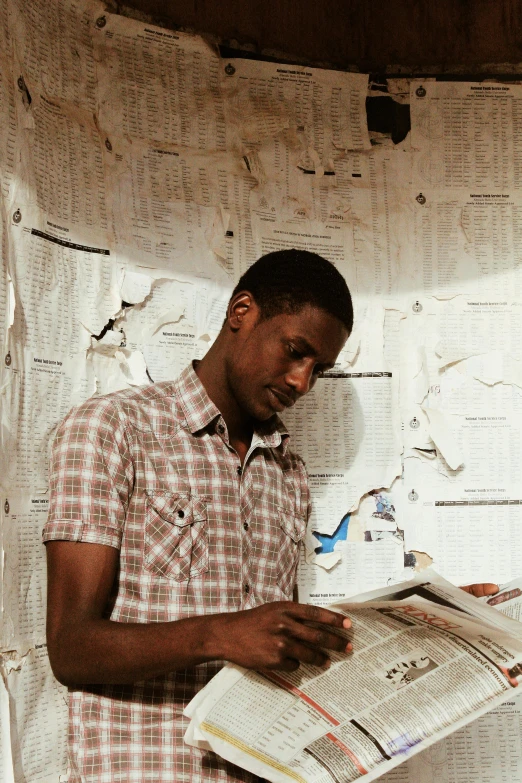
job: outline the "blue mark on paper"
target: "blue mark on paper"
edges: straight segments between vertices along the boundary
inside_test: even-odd
[[[407,754],[411,748],[418,744],[422,740],[419,738],[415,739],[408,733],[401,735],[388,743],[389,750],[393,756],[394,755]]]
[[[338,541],[343,541],[347,539],[349,519],[351,514],[347,513],[342,519],[338,527],[332,535],[324,534],[320,534],[314,531],[313,535],[318,539],[319,546],[315,548],[316,555],[317,553],[324,554],[333,552]]]

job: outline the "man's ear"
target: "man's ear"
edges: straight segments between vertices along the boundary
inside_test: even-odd
[[[237,331],[245,324],[253,324],[257,319],[259,310],[252,295],[248,291],[243,291],[237,293],[231,300],[228,307],[227,318],[230,327],[233,331]]]

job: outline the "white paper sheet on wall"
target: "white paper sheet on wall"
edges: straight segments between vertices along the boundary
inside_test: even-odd
[[[477,483],[452,482],[422,459],[406,459],[404,469],[404,480],[400,505],[406,548],[428,553],[433,559],[435,568],[446,578],[458,584],[468,584],[474,582],[507,582],[519,574],[522,549],[520,530],[522,523],[522,500],[518,482],[513,486],[487,479]]]
[[[437,318],[437,327],[439,341],[435,348],[439,358],[438,365],[442,368],[470,357],[492,352],[497,353],[502,352],[512,356],[514,363],[519,357],[519,348],[522,337],[522,300],[495,300],[494,295],[483,299],[457,297],[441,306]]]
[[[13,764],[11,750],[10,721],[9,708],[9,695],[4,680],[0,676],[0,773],[3,783],[14,783],[14,777]]]
[[[436,448],[452,469],[462,468],[460,476],[464,482],[481,481],[488,473],[487,468],[478,466],[479,449],[485,448],[479,464],[487,465],[488,458],[499,446],[504,453],[500,458],[501,471],[508,470],[506,461],[518,442],[519,390],[521,364],[517,359],[517,342],[521,324],[518,302],[456,297],[450,301],[423,300],[423,311],[418,313],[411,312],[402,322],[400,338],[401,350],[401,405],[404,428],[403,442],[407,449],[425,450],[422,456],[434,457],[427,452]],[[493,479],[499,472],[492,463],[489,475]]]
[[[100,125],[110,136],[123,134],[129,138],[171,143],[207,151],[228,149],[228,128],[225,121],[224,102],[220,87],[220,71],[223,65],[216,51],[199,36],[167,30],[105,12],[95,26],[93,35],[97,64],[97,97]]]
[[[8,60],[7,47],[0,46],[0,105],[2,109],[2,121],[0,125],[0,188],[4,197],[8,198],[13,176],[18,133],[16,111],[16,98],[15,77],[12,66],[12,62]]]
[[[33,781],[37,783],[47,783],[58,780],[67,771],[67,743],[63,727],[67,719],[67,690],[55,680],[50,668],[45,645],[41,645],[32,649],[22,657],[15,655],[13,661],[4,658],[2,669],[5,673],[10,700],[10,727],[14,774],[15,781]]]
[[[22,207],[10,215],[9,227],[11,247],[9,262],[16,298],[14,333],[22,345],[43,352],[57,352],[68,355],[84,352],[90,345],[90,335],[100,333],[110,317],[115,315],[121,307],[120,291],[123,278],[123,267],[112,261],[106,235],[95,232],[80,231],[64,222],[59,225],[34,209]],[[86,244],[86,233],[93,244]]]
[[[291,222],[269,223],[258,218],[254,222],[255,258],[270,252],[277,250],[297,248],[317,253],[328,259],[343,273],[350,277],[350,266],[349,259],[353,258],[354,241],[353,234],[353,227],[349,225],[326,225],[317,221],[308,221],[304,223],[295,224]]]
[[[518,303],[487,296],[483,297],[458,297],[445,301],[422,298],[420,312],[411,311],[401,322],[401,407],[405,456],[401,506],[402,524],[405,530],[406,548],[428,553],[440,571],[455,582],[496,581],[517,573],[519,527],[518,498],[521,418],[518,386],[508,385],[507,369],[513,369],[510,353],[516,354],[515,343],[519,329]],[[497,386],[488,386],[479,380],[493,363],[500,372]]]
[[[26,3],[21,0],[9,0],[11,32],[18,59],[23,70],[23,76],[30,93],[42,90],[47,97],[84,107],[92,112],[96,110],[96,96],[97,88],[92,38],[92,30],[97,14],[102,14],[104,6],[95,0],[58,0],[50,4],[42,0]]]
[[[0,561],[0,575],[1,579],[0,590],[0,642],[4,634],[4,624],[6,620],[6,616],[4,610],[3,596],[4,592],[4,559],[3,555],[4,549],[5,523],[5,514],[6,510],[9,511],[9,505],[5,506],[6,494],[6,488],[2,485],[0,492],[1,492],[0,509],[0,545],[2,548],[2,557]],[[0,739],[3,743],[5,740],[5,736],[0,730]],[[0,694],[0,707],[1,705],[1,692]],[[0,651],[4,646],[0,645]]]
[[[414,156],[412,192],[417,202],[414,213],[417,255],[424,260],[418,271],[418,291],[446,296],[465,292],[514,298],[520,296],[521,290],[518,266],[521,205],[520,192],[521,186],[522,137],[519,131],[519,117],[522,110],[522,86],[488,83],[450,83],[413,81],[411,85],[412,147],[417,151]]]
[[[308,245],[319,252],[336,248],[335,233],[359,230],[357,249],[352,238],[342,254],[352,263],[355,249],[357,266],[352,273],[354,285],[371,294],[390,295],[395,284],[399,235],[404,239],[404,219],[398,220],[397,172],[408,168],[405,154],[376,154],[369,157],[349,153],[335,160],[335,169],[320,176],[305,172],[297,164],[296,153],[280,139],[241,159],[221,154],[197,154],[187,149],[154,145],[117,143],[119,153],[111,172],[115,180],[115,230],[120,242],[131,237],[145,252],[152,252],[155,237],[161,236],[165,254],[169,248],[178,261],[191,250],[195,256],[205,246],[227,254],[227,269],[235,278],[263,252],[258,243],[267,242],[272,227],[280,247]],[[369,268],[365,251],[368,241],[373,245],[375,264]],[[324,241],[324,223],[334,239]],[[253,217],[256,221],[255,235],[251,237]]]
[[[356,372],[332,372],[317,381],[315,388],[293,408],[285,413],[283,418],[292,438],[292,447],[305,461],[310,478],[314,508],[311,520],[312,529],[331,534],[335,531],[344,515],[356,507],[361,496],[371,489],[389,486],[401,471],[400,452],[396,437],[392,407],[392,393],[391,374],[386,371],[362,371]]]
[[[415,254],[421,260],[416,269],[416,288],[420,295],[434,295],[444,299],[460,294],[487,299],[492,297],[517,298],[522,295],[520,269],[520,237],[522,229],[522,197],[520,191],[499,191],[484,188],[478,192],[452,189],[425,189],[417,194],[413,211],[415,227]]]
[[[365,200],[359,213],[355,213],[355,260],[357,267],[357,293],[369,298],[374,306],[376,297],[380,303],[390,299],[396,306],[413,287],[415,260],[412,254],[413,243],[412,214],[415,204],[411,196],[410,186],[411,172],[411,156],[408,152],[390,149],[374,149],[370,155],[363,157],[362,170],[366,172],[361,183],[365,189]]]
[[[341,541],[336,546],[336,551],[340,556],[339,562],[328,571],[314,563],[307,563],[303,555],[300,560],[298,574],[299,602],[325,606],[346,599],[360,590],[372,590],[402,579],[404,567],[404,552],[402,540],[391,538],[373,542]]]
[[[12,48],[11,31],[9,21],[9,12],[7,3],[3,3],[0,7],[0,50],[5,53],[6,56],[10,57],[12,53]]]
[[[3,538],[4,554],[4,575],[3,626],[0,640],[1,650],[20,649],[45,644],[46,587],[45,547],[41,539],[41,533],[46,520],[49,500],[48,496],[32,494],[11,490],[5,490],[6,497],[2,498],[4,530]]]
[[[20,351],[12,345],[9,353],[10,364],[5,373],[1,399],[2,403],[2,455],[1,460],[2,484],[7,488],[23,488],[43,492],[47,489],[48,461],[48,446],[55,428],[71,407],[80,404],[95,392],[94,379],[84,356],[68,357],[50,350]]]
[[[251,194],[250,205],[252,210],[266,221],[271,222],[285,221],[298,222],[316,221],[341,223],[352,222],[364,206],[364,190],[367,186],[369,178],[368,174],[367,155],[358,153],[339,151],[328,169],[305,169],[299,162],[300,150],[285,136],[265,141],[244,155],[244,160],[258,184]]]
[[[498,486],[506,483],[515,485],[519,479],[521,415],[518,409],[513,411],[512,405],[518,406],[518,397],[491,396],[491,407],[477,411],[472,408],[473,401],[469,399],[469,408],[461,415],[452,414],[445,409],[444,395],[440,393],[437,397],[437,408],[425,407],[428,421],[428,436],[431,441],[427,447],[416,443],[414,436],[415,430],[410,434],[410,446],[417,455],[429,460],[454,488],[474,484],[486,486]],[[436,450],[436,455],[430,453],[430,448]]]
[[[142,353],[150,378],[156,381],[172,380],[178,376],[191,360],[201,358],[218,332],[225,316],[226,306],[231,290],[209,280],[193,278],[192,280],[176,280],[162,279],[154,281],[150,294],[144,302],[126,310],[125,315],[118,323],[124,334],[127,348]]]
[[[367,76],[362,74],[338,72],[304,66],[254,61],[246,59],[233,59],[225,63],[223,82],[227,103],[227,121],[236,128],[236,146],[255,144],[267,138],[272,139],[286,131],[302,149],[301,161],[304,168],[326,167],[338,150],[362,150],[371,148],[365,117],[365,103],[367,87]]]
[[[86,228],[94,233],[109,229],[111,218],[107,181],[110,176],[110,155],[98,130],[95,119],[90,111],[61,103],[35,91],[27,116],[31,119],[31,127],[23,130],[23,177],[18,180],[12,196],[13,209],[23,209],[25,203],[31,204],[36,203],[40,209],[48,213],[54,223]]]
[[[413,271],[410,263],[408,243],[414,202],[409,191],[411,160],[407,153],[390,150],[372,150],[371,154],[351,152],[339,153],[331,162],[331,168],[324,171],[305,170],[299,163],[299,151],[283,138],[264,143],[246,158],[259,184],[250,193],[251,212],[258,217],[261,224],[273,224],[279,230],[286,228],[280,223],[303,225],[306,232],[308,225],[326,225],[330,231],[349,227],[354,235],[353,247],[350,243],[345,272],[353,289],[360,295],[383,298],[398,294],[399,289],[406,291]],[[260,224],[257,231],[263,236],[265,232]]]
[[[7,238],[5,230],[4,216],[0,207],[0,347],[0,378],[2,377],[5,365],[5,356],[7,352],[7,335],[9,326],[10,314],[10,293],[9,276],[7,262]]]
[[[199,349],[196,319],[198,289],[195,284],[170,280],[158,280],[152,286],[151,293],[145,302],[127,310],[122,325],[129,349],[142,351],[151,380],[158,381],[174,379],[187,365],[192,358],[200,358],[204,342]]]
[[[470,358],[452,367],[447,367],[439,376],[433,390],[428,399],[430,406],[439,406],[449,413],[462,416],[473,414],[484,416],[498,414],[519,415],[522,411],[522,387],[508,382],[504,368],[499,375],[499,382],[494,385],[489,385],[486,381],[486,375],[479,372],[482,362]],[[491,373],[493,362],[488,362],[488,366],[483,368]]]
[[[412,127],[410,144],[419,153],[415,156],[414,173],[414,186],[421,191],[427,187],[446,188],[461,188],[475,193],[522,188],[522,136],[520,130],[520,120],[522,116],[522,86],[513,84],[427,81],[412,80],[410,98]]]
[[[249,219],[249,195],[256,182],[241,158],[235,159],[224,153],[204,154],[180,147],[139,143],[129,145],[122,141],[112,169],[114,200],[114,229],[119,247],[131,244],[142,252],[141,264],[186,271],[202,272],[218,262],[217,256],[226,267],[227,243],[231,210],[244,213],[245,219]]]
[[[96,394],[103,395],[126,389],[133,385],[145,385],[150,383],[149,379],[146,374],[146,366],[145,369],[145,375],[140,378],[138,383],[129,367],[127,355],[122,351],[116,349],[109,353],[94,351],[88,355],[88,364],[92,369],[92,373],[95,379],[96,389]],[[144,361],[142,356],[142,361],[144,366]]]

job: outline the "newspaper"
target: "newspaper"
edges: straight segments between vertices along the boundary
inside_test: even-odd
[[[486,604],[493,607],[505,615],[517,621],[522,622],[522,579],[519,578],[499,586],[499,591],[493,596],[480,599]]]
[[[184,713],[192,720],[184,738],[188,744],[210,748],[228,760],[275,783],[349,783],[363,776],[369,782],[512,697],[522,681],[522,635],[517,623],[452,587],[433,574],[355,598],[349,603],[336,603],[329,608],[350,616],[352,628],[342,632],[353,644],[353,654],[332,654],[330,669],[301,665],[296,672],[269,671],[253,672],[228,664],[189,705]]]
[[[521,725],[522,715],[522,693],[517,695],[515,690],[512,698],[429,748],[393,770],[379,780],[383,783],[470,783],[491,783],[495,781],[505,781],[511,783],[522,783]],[[521,595],[511,592],[520,590],[520,580],[516,582],[501,585],[498,593],[473,602],[476,609],[483,602],[520,620]],[[461,592],[465,602],[469,600],[469,596]]]

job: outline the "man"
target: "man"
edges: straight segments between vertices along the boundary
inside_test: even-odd
[[[186,746],[182,741],[187,724],[181,710],[227,660],[252,669],[274,668],[295,669],[302,662],[328,666],[327,650],[350,650],[337,630],[350,627],[350,621],[337,613],[291,602],[299,551],[309,513],[309,492],[303,462],[289,451],[287,433],[277,415],[311,389],[322,372],[332,367],[352,328],[353,310],[345,281],[331,264],[313,253],[285,251],[265,255],[243,275],[232,295],[223,329],[204,359],[188,367],[178,380],[92,399],[69,414],[57,433],[53,449],[50,514],[44,533],[48,556],[48,648],[55,676],[70,688],[70,729],[71,783],[244,781],[255,778],[211,753]]]
[[[246,272],[231,296],[225,324],[211,349],[200,363],[186,369],[177,381],[92,399],[68,415],[56,436],[51,471],[51,509],[44,533],[48,554],[49,577],[48,646],[56,677],[71,688],[71,781],[173,781],[252,780],[252,776],[211,754],[185,746],[183,708],[226,659],[250,668],[297,668],[299,661],[326,665],[324,649],[345,650],[347,642],[334,632],[350,623],[340,615],[291,602],[300,545],[309,512],[309,492],[303,463],[288,449],[288,436],[277,415],[312,388],[320,373],[332,367],[352,328],[353,310],[346,283],[332,265],[315,254],[287,251],[266,256]],[[311,620],[322,623],[319,629],[309,626]]]

